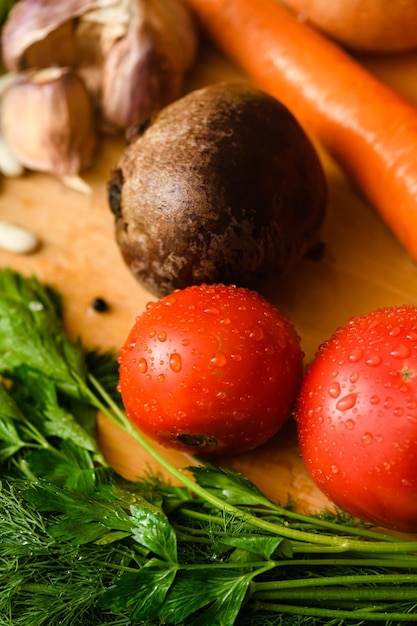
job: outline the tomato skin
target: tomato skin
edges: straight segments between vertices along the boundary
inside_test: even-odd
[[[301,455],[312,478],[330,500],[349,513],[375,524],[407,532],[417,532],[417,307],[409,305],[381,309],[352,319],[319,348],[317,355],[308,368],[301,387],[295,412]]]
[[[244,288],[217,284],[187,287],[148,304],[143,314],[138,317],[119,355],[119,386],[127,415],[140,430],[163,445],[203,456],[238,453],[255,448],[275,435],[290,415],[302,377],[302,354],[299,338],[291,322],[257,293]]]

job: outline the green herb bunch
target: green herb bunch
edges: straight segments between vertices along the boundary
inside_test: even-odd
[[[118,377],[116,355],[87,350],[80,341],[72,341],[64,330],[60,294],[36,280],[6,269],[0,272],[0,625],[27,626],[173,625],[190,626],[358,624],[395,624],[417,622],[417,542],[382,534],[339,513],[305,516],[270,501],[247,478],[230,470],[203,463],[179,471],[142,437],[125,416],[116,388]],[[174,486],[157,476],[147,475],[133,483],[122,478],[105,461],[95,438],[96,414],[100,410],[137,440],[181,486]]]

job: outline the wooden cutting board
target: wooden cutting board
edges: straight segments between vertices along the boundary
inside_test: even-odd
[[[38,277],[59,289],[63,296],[67,325],[73,335],[79,335],[90,347],[117,348],[123,343],[136,317],[153,297],[137,284],[123,263],[114,238],[114,219],[108,207],[106,185],[111,171],[123,150],[123,138],[103,139],[95,166],[83,176],[93,192],[86,196],[68,188],[51,176],[29,173],[18,179],[3,180],[0,187],[0,218],[28,227],[38,235],[42,243],[38,251],[24,257],[0,250],[0,264]],[[260,285],[259,290],[293,320],[302,340],[306,364],[312,359],[318,346],[351,316],[382,306],[406,303],[417,304],[417,267],[376,214],[353,187],[336,165],[318,147],[327,174],[330,198],[323,234],[325,253],[321,261],[303,261],[287,279]],[[275,439],[254,452],[220,462],[246,474],[272,499],[286,503],[289,496],[296,501],[299,510],[317,510],[329,504],[311,482],[299,457],[294,427],[290,421]],[[102,447],[110,462],[126,477],[134,478],[146,469],[155,465],[133,441],[104,419],[99,420],[99,436]],[[417,103],[417,53],[393,57],[363,60],[366,65]],[[187,84],[187,90],[222,79],[245,78],[239,71],[211,47],[204,45],[198,62]],[[97,297],[103,297],[111,306],[107,313],[96,313],[90,304]],[[180,467],[189,463],[181,454],[166,451],[166,456]]]

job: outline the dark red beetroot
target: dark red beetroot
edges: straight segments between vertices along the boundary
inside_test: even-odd
[[[125,262],[137,279],[148,289],[159,296],[193,284],[222,282],[254,287],[258,279],[270,275],[281,275],[316,244],[325,213],[327,190],[323,169],[313,145],[289,110],[272,97],[243,81],[219,83],[194,91],[165,108],[149,126],[133,140],[124,153],[109,185],[109,201],[116,218],[116,238]]]

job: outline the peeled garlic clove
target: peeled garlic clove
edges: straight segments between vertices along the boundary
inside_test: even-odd
[[[3,137],[22,165],[32,170],[48,172],[61,177],[76,175],[92,163],[97,144],[97,133],[95,127],[93,106],[88,92],[81,78],[67,70],[60,68],[51,68],[43,70],[23,73],[17,76],[15,81],[4,93],[1,103],[1,129]]]
[[[166,105],[181,95],[185,75],[195,59],[197,48],[197,30],[192,16],[181,0],[133,0],[127,4],[130,12],[126,34],[115,39],[103,56],[101,110],[105,122],[118,128],[124,129],[158,112]],[[104,30],[102,37],[107,36]]]
[[[1,45],[2,60],[5,67],[10,71],[17,72],[25,69],[46,67],[57,64],[71,66],[76,62],[77,56],[76,41],[74,35],[74,20],[87,11],[98,6],[115,1],[113,0],[65,0],[64,2],[55,0],[20,0],[11,10],[2,30]]]
[[[9,252],[12,252],[16,254],[29,254],[38,248],[40,244],[38,237],[31,231],[19,225],[6,221],[0,220],[0,248]]]

